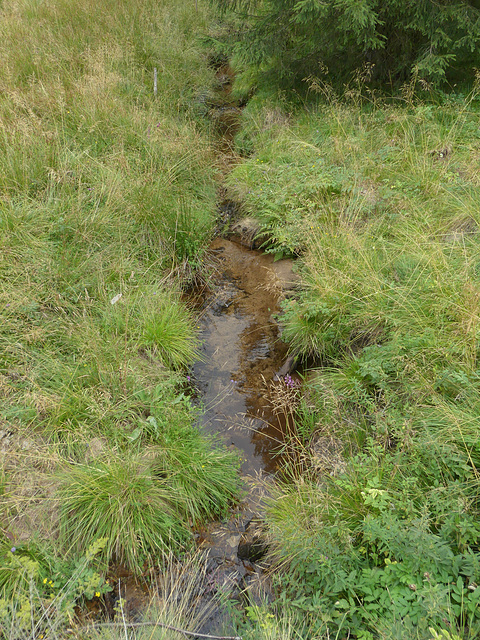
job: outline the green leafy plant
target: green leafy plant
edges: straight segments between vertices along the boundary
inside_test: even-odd
[[[3,552],[1,557],[0,576],[0,630],[8,637],[14,638],[21,637],[26,633],[41,634],[46,629],[53,634],[59,633],[65,624],[71,623],[75,616],[75,608],[84,601],[100,597],[112,589],[105,577],[106,565],[97,560],[106,544],[107,539],[99,539],[90,544],[84,554],[66,559],[58,554],[58,550],[47,544],[31,543],[24,543]]]

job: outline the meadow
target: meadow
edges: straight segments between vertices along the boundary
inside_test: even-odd
[[[196,321],[180,299],[182,290],[198,276],[215,223],[217,188],[210,126],[204,117],[215,77],[196,35],[206,30],[207,12],[193,3],[35,1],[3,1],[0,11],[0,415],[1,442],[0,539],[0,617],[4,637],[33,637],[56,633],[73,619],[75,606],[110,591],[106,573],[113,560],[139,575],[167,558],[193,547],[192,524],[225,514],[239,494],[236,456],[202,437],[194,424],[196,416],[187,379],[187,367],[199,356]],[[157,90],[154,94],[154,68],[158,74]]]
[[[187,374],[198,355],[198,325],[180,295],[190,284],[211,278],[208,246],[216,225],[219,174],[242,213],[258,220],[263,249],[280,258],[294,256],[302,290],[285,298],[279,319],[283,338],[300,364],[303,384],[281,389],[282,407],[290,426],[286,443],[291,462],[282,472],[267,512],[271,599],[231,608],[229,627],[247,640],[324,640],[331,639],[472,640],[480,634],[479,418],[480,182],[479,86],[446,93],[420,85],[415,77],[392,96],[375,92],[361,71],[339,91],[321,77],[305,77],[303,94],[260,85],[254,69],[232,56],[237,78],[232,96],[244,105],[231,170],[226,178],[207,111],[216,85],[211,61],[225,53],[230,24],[201,2],[3,0],[0,17],[0,637],[22,638],[172,638],[185,637],[165,625],[195,630],[201,615],[193,605],[205,563],[192,553],[194,525],[225,516],[241,496],[237,456],[202,436],[195,425],[197,412]],[[116,615],[123,627],[71,631],[84,604],[99,603],[112,588],[109,571],[114,562],[140,578],[156,570],[156,606],[145,614],[157,626],[127,628],[121,601]]]

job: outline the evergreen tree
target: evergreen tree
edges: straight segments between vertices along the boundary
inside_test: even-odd
[[[480,0],[215,0],[224,9],[233,9],[242,15],[242,25],[237,35],[236,50],[247,63],[257,65],[288,82],[297,81],[308,75],[316,75],[326,64],[334,78],[343,78],[350,72],[366,63],[373,65],[374,77],[379,81],[403,82],[413,74],[435,84],[466,77],[480,61],[478,45],[480,41]]]

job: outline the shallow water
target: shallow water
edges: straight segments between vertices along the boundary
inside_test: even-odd
[[[197,304],[201,309],[199,324],[202,343],[202,360],[194,364],[193,373],[204,407],[200,422],[204,431],[219,437],[229,446],[240,450],[244,462],[242,468],[244,475],[261,471],[274,472],[276,464],[274,452],[282,441],[282,426],[273,411],[267,398],[269,385],[275,374],[281,367],[286,357],[286,346],[280,339],[277,323],[272,316],[277,312],[281,291],[273,257],[247,248],[229,240],[216,238],[210,246],[220,263],[218,275],[210,293],[197,299]]]

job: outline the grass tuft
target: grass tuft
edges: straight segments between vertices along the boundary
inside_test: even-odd
[[[61,537],[68,548],[78,550],[100,538],[108,538],[104,552],[107,563],[114,560],[140,573],[147,560],[154,564],[170,546],[181,547],[187,543],[188,535],[179,513],[178,502],[175,495],[153,471],[150,460],[144,456],[130,454],[125,457],[117,456],[89,465],[77,465],[69,469],[64,478],[63,485],[59,491],[61,528]]]

